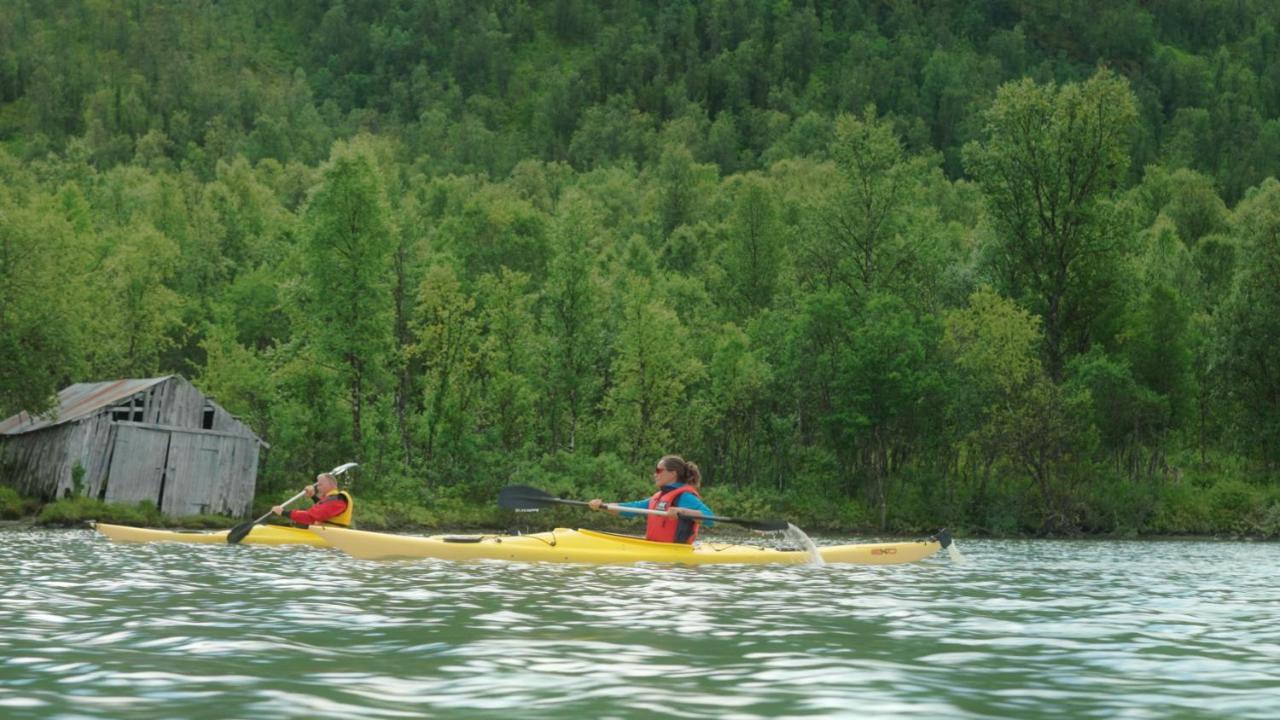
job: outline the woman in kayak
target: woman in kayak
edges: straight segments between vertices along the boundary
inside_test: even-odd
[[[315,485],[304,487],[304,492],[313,500],[313,504],[308,510],[291,510],[285,516],[283,505],[273,506],[272,513],[283,516],[297,524],[307,526],[315,524],[329,524],[347,527],[351,526],[353,500],[348,492],[339,489],[336,477],[329,473],[322,473],[317,476]]]
[[[647,515],[646,539],[659,542],[692,543],[696,538],[701,524],[711,526],[712,522],[697,519],[713,516],[713,512],[701,499],[699,493],[701,478],[697,465],[675,455],[667,455],[657,462],[653,476],[657,490],[650,498],[616,504],[621,507],[647,508],[666,511],[666,515]],[[630,517],[640,515],[606,507],[601,499],[590,500],[588,504],[593,510],[605,509],[614,514]]]

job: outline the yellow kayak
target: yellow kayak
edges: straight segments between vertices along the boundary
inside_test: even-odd
[[[140,543],[163,542],[226,544],[229,530],[206,532],[188,532],[134,527],[101,523],[93,523],[93,527],[112,541],[122,543]],[[300,544],[312,546],[328,546],[325,540],[305,528],[300,528],[272,525],[256,525],[245,538],[241,540],[241,544],[273,545]]]
[[[808,551],[780,550],[728,543],[702,542],[695,546],[647,541],[640,538],[581,529],[558,529],[548,532],[525,535],[417,536],[397,535],[314,525],[309,530],[344,552],[361,559],[398,559],[431,558],[454,560],[492,559],[537,562],[606,564],[628,564],[642,562],[697,564],[801,564],[813,561]],[[914,562],[931,556],[950,543],[950,534],[943,531],[940,536],[918,541],[860,544],[820,547],[819,551],[825,563],[890,564]]]

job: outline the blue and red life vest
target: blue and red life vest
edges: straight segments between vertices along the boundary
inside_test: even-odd
[[[649,515],[647,519],[646,539],[652,541],[678,543],[693,543],[697,536],[701,522],[682,516],[674,518],[657,515]],[[649,499],[648,508],[652,510],[666,510],[675,505],[680,495],[689,492],[700,498],[700,494],[691,485],[682,485],[673,489],[662,488]]]

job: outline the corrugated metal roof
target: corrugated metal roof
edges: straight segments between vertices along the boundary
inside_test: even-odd
[[[112,405],[165,380],[172,376],[153,378],[129,379],[92,383],[76,383],[59,392],[58,407],[56,411],[33,417],[24,411],[0,422],[0,435],[16,435],[87,417],[103,407]]]

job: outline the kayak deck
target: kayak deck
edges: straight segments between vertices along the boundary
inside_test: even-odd
[[[190,532],[134,527],[95,522],[92,527],[115,543],[131,543],[172,542],[206,544],[226,544],[229,530]],[[239,544],[276,545],[299,544],[313,546],[328,546],[326,541],[305,528],[299,528],[269,525],[256,525]]]
[[[640,538],[591,531],[560,528],[549,532],[515,536],[497,535],[451,536],[408,536],[317,526],[309,529],[330,544],[357,558],[374,560],[431,558],[462,561],[490,559],[537,562],[604,564],[628,564],[642,562],[692,564],[804,564],[813,561],[808,551],[781,550],[726,543],[702,542],[696,546],[648,541]],[[864,564],[898,564],[918,561],[935,554],[949,541],[949,534],[942,537],[917,541],[858,544],[821,547],[819,551],[825,563]]]

